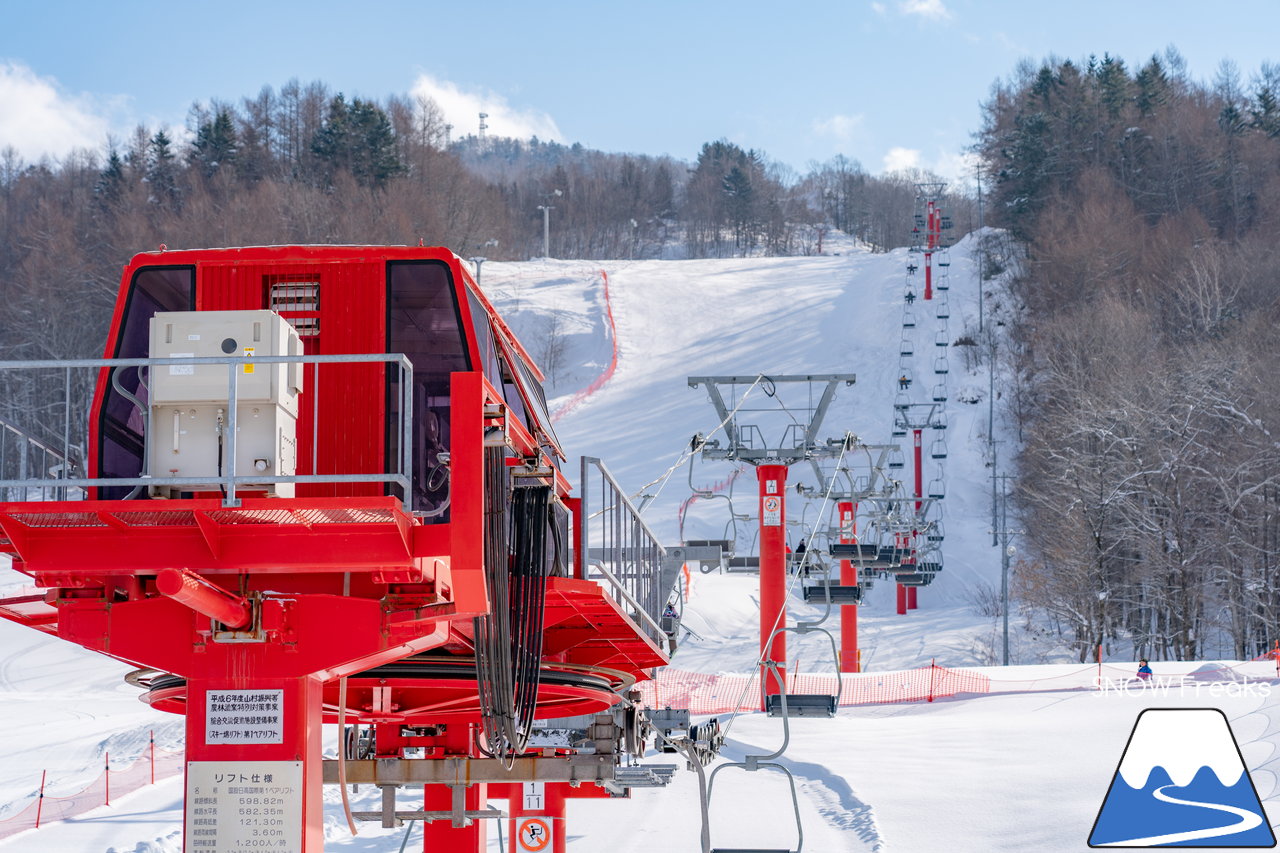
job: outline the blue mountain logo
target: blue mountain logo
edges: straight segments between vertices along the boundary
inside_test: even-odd
[[[1163,847],[1272,848],[1277,843],[1225,715],[1219,709],[1148,709],[1140,712],[1089,838],[1089,847]]]

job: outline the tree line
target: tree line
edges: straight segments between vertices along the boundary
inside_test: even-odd
[[[58,161],[23,162],[13,150],[0,151],[0,329],[0,358],[62,358],[99,356],[122,265],[132,254],[164,244],[172,248],[299,243],[443,244],[461,255],[520,260],[543,254],[542,206],[551,207],[550,254],[562,258],[720,257],[753,254],[803,254],[818,251],[826,230],[838,228],[882,250],[908,243],[915,181],[934,179],[928,174],[869,175],[854,161],[839,156],[799,177],[760,153],[723,140],[706,143],[691,164],[674,158],[602,152],[556,142],[469,136],[455,139],[438,105],[429,98],[394,96],[379,102],[334,92],[324,82],[290,83],[238,101],[195,103],[184,133],[139,125],[128,138],[106,140],[100,150],[78,150]],[[39,385],[0,388],[0,420],[22,421],[59,395]],[[954,211],[968,202],[957,195]]]
[[[1132,69],[1116,57],[1023,65],[988,98],[977,146],[990,188],[991,219],[1024,240],[1027,253],[1011,294],[1020,309],[1003,366],[1012,378],[1007,406],[1023,442],[1015,496],[1035,559],[1020,566],[1018,581],[1023,602],[1047,612],[1083,661],[1101,644],[1152,657],[1186,659],[1215,654],[1248,657],[1269,650],[1280,631],[1280,351],[1272,332],[1280,318],[1280,279],[1275,273],[1276,188],[1280,188],[1280,66],[1264,65],[1247,81],[1227,62],[1210,84],[1192,80],[1181,57],[1171,50]]]

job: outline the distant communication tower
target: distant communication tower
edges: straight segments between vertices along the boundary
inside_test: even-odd
[[[485,121],[490,115],[484,112],[479,112],[479,127],[478,138],[483,148],[486,138],[486,130],[489,128]]]

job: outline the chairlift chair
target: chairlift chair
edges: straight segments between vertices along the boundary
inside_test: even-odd
[[[916,321],[914,313],[910,311],[904,311],[902,324],[904,329],[914,329],[916,325]]]
[[[945,485],[943,479],[940,477],[931,481],[927,491],[927,496],[934,499],[945,499]]]
[[[901,469],[905,467],[905,457],[903,453],[900,449],[895,448],[888,453],[888,467],[891,469]]]
[[[949,336],[945,329],[938,332],[935,336],[935,346],[940,347],[949,347],[950,343]]]
[[[913,355],[914,351],[912,341],[908,338],[904,336],[900,345],[900,356],[909,357]]]
[[[941,303],[937,306],[936,313],[937,320],[946,320],[950,318],[949,304]]]
[[[936,519],[926,533],[926,540],[931,543],[939,543],[944,541],[945,535],[943,522]]]
[[[945,355],[937,357],[934,361],[934,373],[937,375],[945,375],[949,373],[949,367],[948,360]]]
[[[794,777],[784,765],[772,760],[781,756],[787,747],[789,740],[789,727],[784,714],[784,739],[783,746],[775,752],[767,755],[747,755],[742,762],[728,762],[715,767],[706,780],[706,810],[704,814],[703,838],[705,843],[710,833],[709,819],[715,778],[721,771],[731,767],[738,767],[748,772],[754,772],[763,767],[775,768],[785,774],[789,784],[797,833],[796,847],[768,848],[759,847],[747,848],[708,847],[710,853],[800,853],[803,849],[803,829]],[[776,664],[770,663],[772,671],[776,670]]]
[[[779,628],[774,633],[792,632],[801,634],[810,633],[820,633],[827,636],[831,644],[832,658],[836,669],[837,683],[835,695],[786,693],[784,684],[776,672],[776,665],[771,665],[770,670],[778,681],[784,692],[765,696],[765,709],[768,716],[788,718],[797,717],[835,717],[842,684],[839,668],[839,653],[836,641],[832,632],[818,626],[826,618],[825,614],[822,619],[814,623],[801,623],[794,627]]]
[[[946,402],[948,398],[945,381],[934,386],[932,393],[932,402]]]
[[[947,448],[944,440],[940,438],[932,442],[930,453],[931,458],[937,460],[945,459],[947,456]]]

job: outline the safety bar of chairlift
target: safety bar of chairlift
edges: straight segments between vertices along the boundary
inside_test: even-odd
[[[798,795],[795,786],[794,777],[784,765],[773,760],[782,756],[789,744],[789,717],[784,713],[783,718],[784,738],[782,746],[776,752],[765,755],[746,755],[742,762],[730,762],[720,765],[713,769],[707,781],[707,817],[708,823],[711,796],[716,775],[722,770],[729,767],[741,767],[748,772],[754,772],[763,767],[771,767],[782,771],[787,777],[789,784],[798,835],[797,845],[793,850],[789,848],[718,848],[709,846],[705,848],[706,853],[803,853],[803,826],[799,809]],[[776,662],[767,659],[764,663],[768,670],[785,690]],[[786,694],[782,693],[783,706],[785,711]]]
[[[146,476],[135,478],[62,478],[50,481],[30,480],[0,480],[0,488],[80,487],[216,485],[226,489],[222,504],[231,509],[241,504],[236,496],[236,486],[287,483],[389,482],[400,485],[404,492],[403,505],[406,512],[412,512],[412,381],[401,381],[400,444],[400,474],[267,476],[235,475],[238,367],[243,365],[354,363],[395,363],[400,369],[402,377],[412,377],[413,364],[403,353],[369,353],[362,354],[259,356],[223,356],[6,361],[0,361],[0,371],[63,369],[69,373],[71,369],[173,366],[226,365],[228,370],[228,388],[225,456],[230,473],[221,477],[179,478]],[[150,457],[144,449],[144,467]]]

